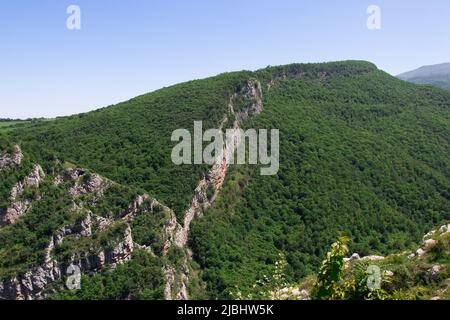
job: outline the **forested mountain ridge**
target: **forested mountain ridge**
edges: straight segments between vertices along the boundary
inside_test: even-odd
[[[105,268],[82,268],[85,272],[80,291],[61,291],[65,274],[55,277],[46,297],[61,298],[230,298],[230,292],[237,287],[244,293],[250,292],[255,281],[271,270],[280,253],[284,253],[288,262],[287,277],[293,279],[304,277],[317,268],[329,245],[342,233],[353,237],[351,249],[364,255],[378,253],[383,254],[412,247],[426,231],[450,218],[450,93],[429,87],[416,86],[394,78],[367,62],[348,61],[322,64],[299,64],[226,74],[211,78],[184,83],[141,96],[115,106],[14,130],[4,134],[3,155],[14,154],[15,144],[23,151],[22,165],[2,171],[1,208],[5,211],[14,203],[10,191],[39,165],[43,172],[43,191],[24,192],[19,200],[30,200],[32,208],[11,224],[0,229],[2,262],[0,273],[5,280],[21,276],[45,262],[49,239],[58,235],[62,227],[75,226],[77,221],[109,219],[116,228],[99,229],[95,225],[92,234],[73,233],[57,252],[56,261],[99,261],[99,251],[110,257],[116,247],[130,248],[123,263],[111,263]],[[204,129],[224,126],[233,127],[240,112],[259,110],[240,125],[244,128],[280,129],[280,170],[276,176],[260,177],[258,167],[253,165],[231,166],[223,171],[224,185],[208,182],[214,171],[207,166],[176,166],[171,161],[171,134],[174,129],[185,128],[191,131],[195,120],[203,120]],[[92,180],[109,185],[101,194],[88,192],[79,199],[70,193],[75,185],[90,186]],[[144,208],[130,221],[122,220],[138,198],[145,195]],[[55,178],[73,171],[81,174],[55,186]],[[79,219],[71,220],[73,201],[81,208]],[[27,245],[36,241],[35,257],[28,260]],[[189,224],[186,241],[175,241],[186,225],[186,220]],[[191,219],[185,220],[194,204],[198,204]],[[213,195],[206,189],[198,186],[213,186]],[[154,199],[161,208],[155,211],[152,205]],[[230,113],[230,102],[236,112]]]
[[[317,267],[328,245],[341,234],[350,235],[354,240],[351,249],[366,255],[377,253],[383,254],[411,246],[429,229],[450,217],[449,197],[449,94],[439,89],[415,86],[398,80],[381,71],[374,70],[347,77],[334,76],[311,79],[282,77],[265,93],[265,111],[248,126],[253,127],[281,128],[280,169],[276,177],[269,179],[259,176],[251,168],[233,167],[218,199],[205,217],[194,225],[191,247],[209,285],[210,295],[227,298],[230,288],[236,286],[249,289],[261,274],[267,273],[267,266],[273,264],[279,251],[287,253],[289,276],[296,278],[304,276]]]

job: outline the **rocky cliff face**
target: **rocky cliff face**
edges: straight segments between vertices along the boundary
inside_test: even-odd
[[[15,145],[17,146],[14,146],[13,151],[11,154],[6,152],[0,152],[0,171],[8,169],[17,167],[21,165],[23,159],[23,155],[21,150],[19,146]]]
[[[38,188],[40,182],[44,179],[45,175],[40,165],[35,165],[28,176],[23,179],[23,181],[19,181],[11,190],[10,195],[11,207],[4,209],[0,209],[0,227],[15,223],[19,218],[25,214],[31,207],[31,201],[28,199],[17,199],[24,193],[27,188]]]
[[[259,114],[263,110],[261,84],[257,81],[248,81],[241,90],[230,97],[229,108],[230,115],[236,119],[232,125],[232,134],[229,139],[225,142],[224,148],[222,152],[218,157],[215,163],[205,176],[199,183],[196,189],[190,206],[185,213],[183,227],[175,236],[175,244],[179,247],[184,247],[187,242],[190,225],[192,220],[197,216],[201,216],[203,212],[209,208],[214,201],[224,182],[228,169],[230,159],[241,142],[240,131],[242,122],[246,120],[250,117]],[[240,112],[235,112],[237,98],[244,98],[248,105]],[[212,197],[208,198],[207,192],[210,187],[214,192]],[[228,120],[226,116],[225,122]]]
[[[69,266],[76,267],[83,273],[98,272],[106,268],[112,268],[131,259],[131,255],[135,247],[130,226],[126,223],[126,227],[120,238],[111,249],[91,247],[84,252],[74,253],[68,260],[58,261],[55,254],[55,249],[59,246],[69,237],[79,239],[92,237],[94,233],[107,232],[116,222],[87,211],[85,215],[83,219],[78,219],[71,224],[60,228],[49,240],[45,253],[45,258],[41,265],[36,266],[24,273],[0,282],[0,299],[27,300],[44,299],[51,284],[66,277]],[[12,206],[0,213],[2,225],[13,224],[25,214],[32,206],[34,201],[39,201],[39,197],[35,199],[20,199],[27,188],[36,188],[39,192],[39,185],[45,176],[41,166],[35,165],[28,176],[19,182],[12,188],[10,198],[12,202]],[[92,195],[97,199],[103,196],[105,191],[112,183],[97,175],[88,175],[84,169],[68,169],[55,177],[53,181],[55,186],[70,180],[73,184],[69,191],[74,200],[83,195]],[[142,196],[129,206],[128,210],[121,215],[125,218],[133,214],[144,201],[148,199],[148,196]],[[69,210],[75,213],[86,211],[83,207],[83,203],[80,205],[73,202]],[[20,157],[16,155],[16,163]]]
[[[173,245],[186,250],[186,248],[189,236],[190,226],[192,222],[196,217],[200,217],[212,205],[224,183],[231,158],[241,142],[240,130],[243,122],[253,116],[260,114],[263,109],[261,85],[259,81],[248,80],[239,91],[232,94],[229,101],[229,114],[224,118],[223,125],[227,123],[229,118],[235,119],[231,126],[232,133],[225,142],[224,147],[220,155],[218,155],[216,162],[201,180],[194,192],[191,204],[185,213],[182,227],[176,227],[175,221],[171,222],[171,231],[174,235],[174,240]],[[189,266],[190,255],[187,249],[182,263],[183,267],[178,276],[179,281],[175,282],[174,268],[168,267],[164,270],[166,276],[167,282],[165,293],[166,299],[188,299],[187,284],[189,280]],[[246,106],[241,110],[237,111],[237,100],[243,100]],[[213,191],[212,196],[208,197],[208,189]],[[168,250],[172,244],[169,243]]]
[[[102,270],[106,267],[113,268],[131,259],[131,255],[134,249],[134,244],[131,232],[131,228],[128,224],[127,226],[121,240],[111,250],[103,249],[95,254],[88,252],[82,253],[79,255],[74,255],[71,259],[69,265],[78,266],[82,272],[90,273],[93,272],[98,272]]]
[[[112,250],[103,250],[95,254],[86,253],[79,256],[73,256],[71,260],[60,263],[53,257],[52,253],[55,247],[55,240],[60,243],[64,237],[62,234],[66,235],[72,232],[77,233],[81,236],[88,236],[92,227],[92,220],[88,219],[81,226],[77,226],[64,228],[59,234],[51,239],[46,250],[46,255],[44,263],[40,266],[33,268],[24,274],[4,281],[0,285],[0,299],[17,300],[37,300],[44,299],[46,295],[46,290],[53,282],[63,279],[67,274],[69,266],[76,267],[83,273],[97,272],[102,270],[107,267],[113,268],[118,265],[130,260],[134,247],[133,241],[131,235],[131,230],[129,226],[126,229],[122,239]]]
[[[89,194],[94,194],[98,197],[102,197],[104,193],[110,185],[110,182],[104,180],[103,178],[96,174],[93,174],[89,176],[86,176],[85,171],[80,169],[70,170],[67,173],[70,175],[71,179],[76,181],[74,186],[69,190],[70,194],[74,197],[78,197],[82,195]]]

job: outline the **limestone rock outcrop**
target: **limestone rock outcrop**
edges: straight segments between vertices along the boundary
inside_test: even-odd
[[[4,152],[0,152],[0,171],[20,166],[22,162],[23,158],[23,154],[19,146],[17,145],[13,147],[13,152],[11,153]]]
[[[0,209],[0,227],[8,225],[13,224],[21,217],[29,211],[31,207],[31,199],[17,199],[24,193],[27,188],[38,188],[40,183],[44,179],[45,175],[41,166],[39,165],[35,165],[28,176],[26,176],[23,180],[18,182],[12,189],[10,193],[10,198],[11,204],[8,208]]]

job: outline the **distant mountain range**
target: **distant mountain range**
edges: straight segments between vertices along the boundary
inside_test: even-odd
[[[441,64],[420,67],[415,70],[400,74],[397,77],[403,80],[417,84],[428,84],[448,90],[450,90],[450,63],[445,63]]]

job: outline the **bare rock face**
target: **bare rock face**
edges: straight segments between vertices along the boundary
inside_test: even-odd
[[[134,243],[132,238],[132,234],[130,226],[128,225],[124,233],[124,237],[122,241],[118,243],[116,247],[111,251],[105,251],[106,263],[109,265],[115,266],[123,263],[131,259],[131,255],[134,249]]]
[[[270,292],[270,299],[273,300],[310,300],[310,293],[306,290],[301,290],[300,288],[290,287],[286,287],[281,289]]]
[[[45,174],[41,166],[39,165],[35,165],[33,169],[29,175],[25,178],[23,183],[25,187],[25,188],[30,187],[39,187],[40,182],[42,181],[45,176]]]
[[[248,80],[241,90],[230,97],[229,107],[229,111],[235,118],[233,125],[233,134],[225,143],[224,149],[218,157],[216,162],[200,182],[195,190],[194,195],[190,206],[185,213],[184,219],[183,228],[177,232],[175,239],[175,244],[180,247],[185,247],[187,242],[191,223],[194,218],[202,215],[204,211],[210,207],[214,201],[218,192],[222,188],[228,169],[229,160],[240,143],[240,129],[242,122],[252,116],[260,114],[263,110],[261,85],[259,81],[252,81]],[[239,112],[235,111],[238,98],[244,98],[247,103],[247,107]],[[207,195],[210,188],[213,190],[213,196],[209,199]]]
[[[350,258],[344,258],[344,262],[346,267],[348,268],[350,264],[354,262],[355,261],[379,261],[385,259],[385,257],[381,256],[373,255],[361,257],[360,256],[358,253],[354,253]]]
[[[60,228],[50,237],[43,264],[31,268],[26,272],[15,277],[0,282],[0,299],[21,300],[34,300],[45,299],[49,285],[62,279],[67,275],[69,266],[78,267],[82,273],[100,272],[106,268],[113,268],[130,260],[136,247],[133,241],[131,227],[127,224],[123,234],[116,240],[112,248],[102,248],[93,242],[93,247],[74,255],[65,261],[57,261],[53,253],[55,246],[61,245],[66,237],[70,236],[76,239],[92,237],[95,232],[102,232],[111,227],[117,220],[104,218],[84,209],[83,202],[77,204],[75,198],[68,210],[86,214],[69,225]],[[56,176],[53,181],[55,186],[65,182],[71,182],[73,186],[69,190],[74,198],[86,194],[90,194],[97,198],[102,196],[112,182],[94,174],[88,174],[82,169],[67,169]],[[11,207],[0,211],[0,221],[6,224],[13,223],[31,208],[32,202],[21,198],[27,188],[38,187],[45,175],[41,167],[37,164],[31,171],[29,175],[15,185],[10,193]],[[133,219],[145,202],[151,198],[147,195],[142,195],[137,198],[120,217],[123,222]],[[165,211],[171,213],[168,224],[167,237],[173,244],[174,231],[169,230],[174,222],[175,229],[180,228],[172,211],[168,208],[163,206],[157,200],[151,200],[150,206],[151,213],[156,206],[162,206]],[[15,161],[20,158],[17,154]]]
[[[60,245],[69,234],[75,238],[92,237],[94,230],[103,231],[110,227],[114,221],[98,216],[88,211],[84,217],[75,221],[70,225],[62,227],[51,236],[45,254],[44,262],[40,265],[33,267],[27,272],[11,279],[0,281],[0,299],[17,300],[36,300],[45,299],[49,285],[61,279],[67,274],[69,266],[78,267],[82,273],[98,272],[107,267],[113,268],[131,259],[131,255],[135,248],[132,236],[131,228],[128,224],[123,235],[113,248],[91,248],[85,252],[75,255],[68,261],[60,262],[52,255],[54,247]],[[44,175],[40,167],[36,166],[26,178],[15,186],[11,197],[15,199],[19,197],[27,187],[38,186]],[[97,192],[103,188],[105,184],[102,179],[94,178],[87,183],[77,186],[81,192]],[[28,209],[24,206],[29,203],[22,201],[15,201],[9,211],[9,217],[12,219]],[[145,201],[146,197],[140,197],[129,207],[134,210]],[[78,170],[72,170],[69,179],[78,178],[82,172]],[[85,210],[74,203],[70,210],[75,211]]]
[[[410,254],[407,257],[411,259],[416,257],[420,258],[424,256],[432,249],[437,245],[438,241],[434,239],[433,238],[433,237],[437,237],[445,235],[450,233],[450,224],[446,224],[437,229],[431,231],[426,234],[423,238],[423,242],[420,248],[417,249],[417,251]]]
[[[421,257],[425,255],[426,251],[421,248],[420,248],[416,251],[415,255],[419,257]]]
[[[61,175],[57,175],[55,178],[54,176],[53,183],[55,186],[58,186],[64,182],[64,180],[62,176]]]
[[[5,209],[0,209],[0,228],[9,225],[14,224],[18,219],[24,215],[29,211],[31,207],[31,203],[28,201],[21,201],[17,202],[14,202],[9,208]]]
[[[66,267],[70,265],[78,266],[82,272],[98,272],[108,266],[113,268],[130,260],[135,247],[134,246],[130,225],[126,227],[123,238],[120,242],[118,242],[114,248],[101,250],[95,254],[91,253],[96,249],[92,248],[87,252],[72,257],[70,263]]]
[[[450,224],[445,225],[441,226],[441,228],[437,231],[442,235],[449,234],[450,232]]]
[[[165,241],[164,242],[163,250],[163,254],[167,254],[167,253],[171,246],[175,244],[177,240],[177,235],[179,235],[182,229],[183,229],[179,223],[178,223],[175,215],[173,211],[169,210],[170,218],[166,221],[163,232]],[[178,244],[185,240],[184,237],[182,240],[178,239]]]
[[[243,97],[249,102],[249,106],[243,110],[238,114],[239,121],[244,121],[251,117],[251,116],[256,115],[261,113],[263,109],[262,96],[262,92],[261,85],[259,81],[247,81],[245,85],[242,90],[237,94]]]
[[[424,241],[423,246],[425,250],[425,251],[429,251],[432,248],[437,244],[437,241],[433,239],[428,239]]]
[[[204,177],[201,181],[198,187],[196,188],[195,193],[190,206],[185,213],[184,219],[184,223],[182,228],[177,230],[175,237],[175,245],[182,248],[186,246],[190,229],[190,225],[193,219],[197,216],[201,216],[204,210],[211,205],[207,200],[206,191],[208,184],[207,180]]]
[[[96,219],[96,216],[92,212],[88,212],[85,218],[77,221],[71,225],[63,227],[58,230],[53,238],[54,243],[57,245],[61,244],[62,240],[69,235],[76,235],[80,237],[88,237],[92,236],[92,231],[93,223]]]
[[[51,257],[51,251],[53,250],[54,244],[52,240],[51,240],[46,250],[46,254],[44,263],[41,266],[35,267],[30,270],[23,275],[0,282],[0,299],[13,300],[29,300],[44,299],[44,291],[47,286],[53,282],[61,278],[61,271],[56,262]]]
[[[433,230],[429,232],[423,237],[424,243],[429,239],[436,235],[444,235],[450,233],[450,224],[446,224],[435,230]]]
[[[165,300],[173,300],[174,298],[177,300],[188,300],[188,294],[186,285],[187,277],[186,279],[188,273],[183,270],[181,276],[183,278],[182,281],[177,281],[175,276],[179,274],[172,266],[166,266],[163,268],[163,272],[166,279],[166,285],[164,289],[164,294]]]
[[[1,152],[0,155],[0,171],[20,166],[22,162],[23,158],[23,154],[19,146],[15,145],[12,154],[7,153],[5,152]]]
[[[135,216],[139,209],[144,203],[144,202],[150,198],[148,195],[144,194],[145,195],[140,195],[137,197],[133,203],[131,203],[127,210],[123,213],[122,212],[121,216],[123,219],[128,219],[132,220]],[[153,202],[152,204],[152,210],[153,208]]]
[[[177,221],[175,214],[171,209],[163,205],[155,199],[151,199],[149,195],[143,194],[145,195],[139,195],[135,200],[128,208],[125,212],[121,214],[120,218],[125,221],[131,221],[135,219],[137,215],[143,212],[150,213],[154,213],[156,208],[160,208],[165,214],[166,218],[165,223],[163,227],[162,233],[163,237],[163,245],[162,252],[164,256],[168,251],[173,244],[175,244],[176,236],[182,229],[181,225]],[[137,246],[154,254],[150,247],[142,246]]]
[[[15,300],[39,300],[45,298],[45,291],[50,284],[61,279],[67,272],[69,266],[75,266],[79,268],[81,272],[87,273],[100,271],[107,266],[114,267],[131,259],[131,255],[134,249],[134,245],[131,233],[131,228],[128,226],[125,230],[123,239],[111,250],[105,250],[101,251],[96,254],[86,253],[77,258],[73,257],[72,260],[63,264],[59,264],[51,254],[56,243],[61,243],[63,236],[73,232],[80,232],[80,234],[87,235],[92,227],[92,216],[88,215],[89,216],[80,223],[72,227],[62,228],[57,236],[52,237],[46,250],[45,262],[40,266],[35,267],[24,274],[20,276],[0,282],[0,299]],[[82,229],[76,230],[81,227]]]
[[[439,265],[435,265],[427,271],[427,275],[430,281],[435,281],[439,280],[441,272],[441,268]]]
[[[45,175],[41,166],[39,165],[35,165],[29,175],[22,180],[17,183],[12,189],[10,195],[11,207],[1,210],[0,208],[0,227],[8,225],[13,224],[22,216],[26,214],[31,208],[31,201],[27,199],[17,200],[17,198],[23,194],[26,188],[34,187],[38,188],[41,181],[44,179]]]
[[[45,176],[45,174],[43,171],[42,167],[39,165],[35,165],[29,175],[23,179],[23,181],[18,182],[12,189],[10,193],[10,197],[13,202],[18,196],[22,195],[26,188],[35,187],[39,187],[40,182],[42,181]]]
[[[361,259],[359,254],[358,253],[354,253],[350,258],[344,258],[344,262],[346,263],[350,263],[356,260],[360,260]]]
[[[169,266],[165,266],[163,269],[163,273],[165,277],[166,281],[166,284],[164,290],[164,294],[165,300],[172,300],[172,288],[174,287],[175,281],[175,277],[176,271],[173,267]]]
[[[370,256],[366,256],[360,259],[363,261],[376,261],[383,260],[386,258],[382,256],[372,255]]]
[[[73,180],[77,180],[78,178],[82,176],[83,181],[79,182],[77,181],[73,187],[69,191],[71,195],[75,198],[85,194],[94,194],[99,197],[103,196],[105,192],[109,185],[103,178],[98,175],[94,174],[88,177],[84,176],[84,171],[77,169],[72,172],[72,176]]]
[[[188,255],[185,255],[183,263],[180,272],[181,280],[178,285],[179,286],[176,295],[176,299],[179,300],[187,300],[189,299],[187,287],[187,284],[189,280],[189,272],[188,259],[192,258]]]
[[[387,277],[392,277],[394,276],[394,272],[389,270],[385,270],[384,272],[384,276]]]

